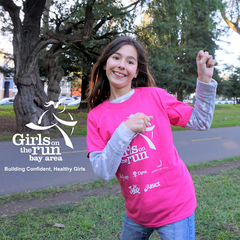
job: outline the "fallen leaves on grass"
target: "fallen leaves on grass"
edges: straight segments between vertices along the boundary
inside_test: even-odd
[[[55,223],[54,227],[63,228],[65,228],[65,226],[66,225],[62,224]]]

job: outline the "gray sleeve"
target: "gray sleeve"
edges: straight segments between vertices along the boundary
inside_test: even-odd
[[[116,129],[111,138],[108,142],[105,148],[101,151],[95,151],[90,153],[90,161],[92,165],[93,169],[95,173],[101,180],[108,181],[114,176],[121,162],[122,157],[128,146],[132,140],[135,134],[136,133],[132,131],[126,127],[126,126],[123,121],[117,129]]]
[[[211,125],[213,117],[215,105],[215,98],[216,94],[217,82],[216,81],[212,79],[211,83],[206,83],[202,82],[199,80],[197,80],[196,95],[195,97],[196,99],[192,113],[188,122],[186,125],[187,128],[194,130],[199,130],[201,131],[209,129]]]

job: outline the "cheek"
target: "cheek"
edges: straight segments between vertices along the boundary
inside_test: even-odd
[[[134,66],[130,69],[131,75],[135,76],[135,75],[137,72],[137,68]]]
[[[106,63],[106,68],[109,69],[113,67],[114,65],[114,61],[110,58],[109,58]]]
[[[111,67],[111,63],[112,62],[108,61],[106,63],[106,75],[108,75],[110,71]]]

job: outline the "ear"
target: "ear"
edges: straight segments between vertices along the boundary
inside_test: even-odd
[[[135,78],[136,78],[139,72],[139,69],[137,69],[135,74]]]

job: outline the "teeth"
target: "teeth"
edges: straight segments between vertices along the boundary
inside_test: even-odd
[[[125,75],[115,72],[116,75],[123,77]]]

